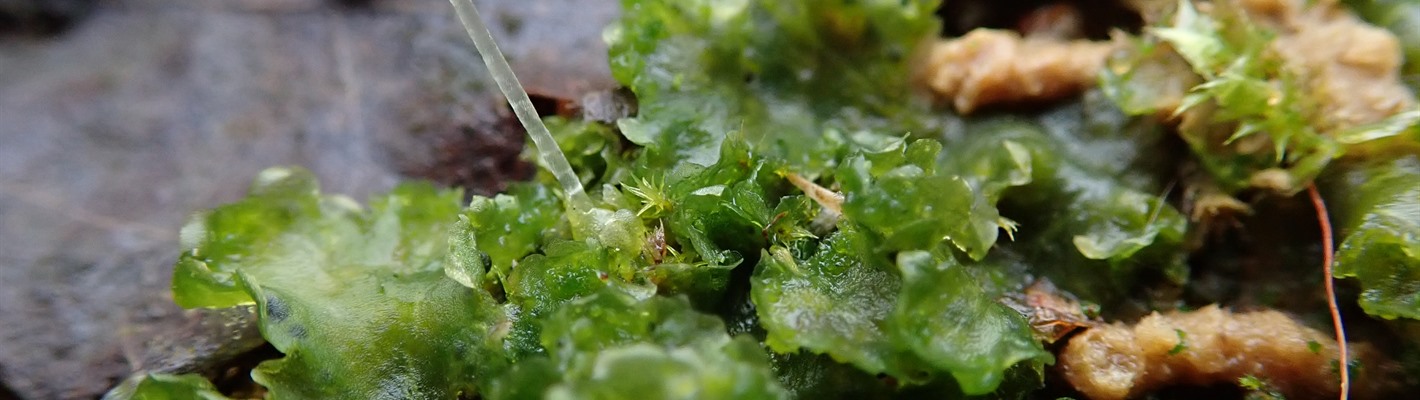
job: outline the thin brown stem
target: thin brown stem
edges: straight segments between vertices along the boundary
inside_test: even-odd
[[[1343,326],[1335,292],[1334,279],[1332,272],[1333,256],[1333,235],[1326,206],[1314,183],[1308,185],[1307,191],[1316,210],[1321,232],[1323,248],[1323,257],[1324,283],[1331,317],[1339,350],[1340,400],[1347,400],[1350,386],[1348,350]]]

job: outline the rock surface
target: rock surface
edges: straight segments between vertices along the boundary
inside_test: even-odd
[[[500,118],[501,102],[479,59],[444,0],[133,0],[100,2],[87,17],[62,34],[48,38],[0,37],[0,395],[39,399],[95,398],[135,368],[170,368],[176,358],[163,355],[212,313],[182,310],[171,304],[168,288],[178,229],[190,213],[241,198],[250,179],[268,165],[303,165],[321,177],[325,191],[364,198],[405,178],[404,173],[432,164],[442,136],[471,135]],[[620,12],[614,0],[477,1],[529,90],[566,99],[613,86],[599,33]]]

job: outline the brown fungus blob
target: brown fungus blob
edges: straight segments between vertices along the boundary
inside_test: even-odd
[[[1098,71],[1103,67],[1105,58],[1117,46],[1111,42],[1095,42],[1084,40],[1066,40],[1050,37],[1024,37],[1013,31],[986,29],[977,29],[961,37],[935,43],[929,53],[920,79],[939,97],[948,100],[959,113],[968,114],[984,106],[1022,104],[1064,99],[1074,96],[1095,85]]]
[[[1058,356],[1060,371],[1067,382],[1090,399],[1101,400],[1135,398],[1159,389],[1175,386],[1205,386],[1232,383],[1248,376],[1263,381],[1290,399],[1335,398],[1338,386],[1336,345],[1331,337],[1275,310],[1236,313],[1211,305],[1192,312],[1153,313],[1132,326],[1119,323],[1091,328],[1073,337]],[[1364,366],[1353,370],[1353,397],[1358,398],[1380,398],[1394,389],[1392,375],[1396,366],[1366,345],[1353,345],[1352,364]]]

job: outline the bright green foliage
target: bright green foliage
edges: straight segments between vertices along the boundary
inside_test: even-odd
[[[184,307],[223,307],[251,303],[255,298],[236,282],[239,271],[264,284],[336,288],[344,278],[373,273],[405,273],[436,270],[442,266],[449,224],[461,205],[458,191],[439,191],[426,184],[408,184],[395,189],[391,194],[372,200],[372,210],[367,213],[351,200],[341,196],[321,197],[313,175],[298,169],[273,168],[260,173],[246,199],[194,217],[182,230],[183,252],[174,281],[174,298]]]
[[[272,398],[369,398],[373,399],[440,398],[474,391],[476,380],[489,378],[502,364],[499,339],[491,335],[502,315],[485,293],[459,285],[435,271],[388,279],[369,278],[346,282],[346,287],[337,293],[317,293],[263,288],[261,305],[263,335],[287,357],[262,363],[253,373],[253,378],[271,391]]]
[[[1287,174],[1282,187],[1266,187],[1290,194],[1302,190],[1340,151],[1339,146],[1314,128],[1320,115],[1298,76],[1283,66],[1283,60],[1270,48],[1274,33],[1259,27],[1232,5],[1210,7],[1210,13],[1199,13],[1189,0],[1180,0],[1169,25],[1147,28],[1148,36],[1137,40],[1131,55],[1113,60],[1101,81],[1111,95],[1125,110],[1140,114],[1189,115],[1180,127],[1179,134],[1190,146],[1208,172],[1226,189],[1237,190],[1256,185],[1254,174],[1267,169],[1283,168]],[[1177,78],[1184,62],[1202,82],[1179,94],[1177,86],[1194,84],[1185,78]],[[1271,146],[1256,146],[1250,136],[1265,134]]]
[[[475,195],[468,207],[459,215],[449,239],[450,262],[446,266],[451,276],[468,287],[481,287],[482,273],[490,273],[500,281],[505,280],[514,264],[546,243],[548,237],[557,237],[558,222],[563,221],[558,199],[547,186],[527,183],[512,185],[506,193],[490,198]]]
[[[513,310],[510,314],[515,322],[507,340],[509,348],[516,354],[521,355],[542,352],[538,337],[543,317],[556,310],[565,302],[596,292],[609,285],[611,274],[611,255],[608,249],[579,242],[558,242],[543,249],[545,254],[534,255],[524,259],[504,283],[509,307]]]
[[[1181,242],[1184,223],[1182,216],[1165,204],[1161,198],[1149,194],[1128,190],[1116,190],[1096,198],[1090,198],[1099,202],[1082,201],[1078,204],[1084,208],[1084,216],[1075,220],[1081,230],[1071,240],[1077,250],[1087,259],[1119,261],[1125,260],[1154,243],[1161,234],[1166,235],[1162,243],[1175,244]],[[1164,214],[1164,210],[1170,211],[1160,219],[1159,214]],[[1119,218],[1122,214],[1132,218]]]
[[[914,361],[900,354],[890,341],[882,325],[893,309],[894,301],[902,285],[901,280],[892,273],[863,263],[855,252],[855,240],[865,240],[853,232],[839,232],[827,238],[811,256],[801,260],[790,254],[789,250],[776,247],[763,257],[752,278],[751,295],[759,314],[761,324],[767,331],[766,344],[776,352],[787,353],[802,349],[831,355],[835,360],[854,365],[870,373],[886,373],[900,377],[916,377]]]
[[[255,380],[268,388],[273,398],[439,398],[473,390],[474,378],[487,378],[486,370],[497,366],[499,358],[486,356],[501,346],[489,334],[502,315],[487,292],[469,289],[443,277],[443,265],[448,232],[459,211],[460,194],[456,191],[438,191],[427,185],[406,185],[373,200],[367,212],[343,197],[322,197],[308,171],[271,168],[260,175],[248,198],[199,216],[183,230],[186,247],[174,281],[174,294],[184,306],[230,306],[254,300],[258,305],[261,333],[286,357],[262,363],[252,374]]]
[[[228,397],[222,395],[211,383],[201,376],[193,374],[178,375],[146,373],[140,373],[131,377],[104,395],[103,400],[228,400]]]
[[[744,131],[758,150],[814,171],[830,163],[846,141],[845,134],[865,129],[882,129],[881,133],[909,131],[923,127],[921,113],[925,108],[910,95],[908,58],[917,45],[937,32],[936,1],[867,0],[863,1],[623,0],[624,18],[606,31],[613,76],[638,96],[639,116],[618,122],[623,134],[633,142],[647,147],[651,163],[665,168],[682,161],[707,166],[715,163],[725,132]]]
[[[787,398],[770,370],[768,360],[759,346],[746,338],[731,338],[718,318],[693,311],[686,299],[679,297],[653,297],[642,300],[616,290],[605,290],[572,302],[547,319],[541,338],[550,358],[537,359],[514,370],[515,382],[538,382],[538,387],[525,383],[495,386],[489,398],[619,399],[628,398],[666,399],[693,399]],[[542,388],[547,391],[541,395],[530,387]]]
[[[1398,317],[1420,319],[1420,274],[1420,159],[1408,157],[1353,170],[1345,175],[1340,193],[1347,212],[1340,221],[1346,234],[1338,249],[1334,274],[1339,277],[1351,277],[1359,280],[1363,289],[1359,303],[1368,314],[1389,319]]]
[[[679,172],[685,177],[671,181],[669,188],[674,206],[666,220],[668,232],[679,238],[687,251],[692,251],[712,265],[736,266],[745,256],[745,252],[763,247],[762,232],[771,218],[770,198],[764,187],[780,183],[779,177],[773,174],[774,167],[765,160],[751,153],[748,143],[736,136],[724,141],[718,162],[706,168],[686,164]]]
[[[807,224],[818,210],[801,201],[796,208],[775,204],[791,190],[780,174],[793,172],[814,180],[823,177],[854,148],[869,148],[902,132],[927,129],[928,107],[909,91],[910,56],[913,50],[936,33],[935,2],[874,0],[864,2],[772,1],[627,1],[623,2],[624,17],[606,31],[614,76],[638,95],[639,115],[618,122],[621,135],[643,147],[622,178],[622,191],[636,196],[635,212],[647,221],[648,231],[663,226],[669,251],[647,255],[662,262],[647,267],[651,278],[663,291],[688,294],[697,305],[714,304],[722,295],[732,269],[757,255],[772,241],[790,242],[814,237]]]
[[[1036,342],[1021,316],[995,300],[1000,293],[988,293],[977,279],[969,275],[949,257],[944,259],[919,251],[900,254],[897,265],[901,275],[864,263],[855,251],[867,238],[851,230],[844,230],[826,239],[808,259],[796,259],[788,249],[775,247],[762,260],[754,275],[751,295],[758,307],[761,323],[767,331],[766,344],[779,353],[790,353],[802,350],[829,355],[835,360],[853,365],[869,373],[885,373],[907,384],[926,384],[938,373],[952,374],[962,393],[983,394],[995,391],[1005,377],[1005,370],[1024,360],[1035,360],[1037,366],[1051,358]]]
[[[1188,222],[1178,210],[1162,201],[1165,188],[1150,171],[1169,162],[1154,155],[1164,133],[1156,127],[1138,124],[1095,94],[1089,94],[1081,104],[1058,108],[1032,121],[1014,117],[990,118],[967,123],[966,129],[972,135],[951,146],[944,159],[973,159],[977,161],[951,168],[976,176],[1000,176],[987,181],[1020,184],[1005,191],[1000,201],[1007,217],[1020,222],[1015,241],[1002,245],[1025,258],[1037,274],[1042,274],[1071,291],[1099,302],[1112,286],[1127,287],[1133,273],[1145,268],[1162,270],[1181,280],[1185,271],[1183,241]],[[1118,285],[1103,284],[1114,280]]]
[[[253,303],[252,298],[237,285],[235,272],[246,265],[264,261],[251,259],[251,254],[261,252],[270,244],[281,244],[286,242],[282,237],[302,216],[321,213],[324,207],[333,213],[350,212],[354,206],[343,199],[332,199],[322,202],[316,193],[317,184],[309,173],[297,170],[269,169],[258,176],[247,199],[210,212],[196,215],[181,231],[182,253],[176,266],[173,285],[175,302],[184,307],[223,307]]]
[[[548,399],[622,399],[631,396],[647,396],[644,398],[693,399],[787,398],[770,373],[762,352],[756,344],[746,339],[735,339],[718,346],[705,345],[686,348],[662,348],[649,344],[641,343],[605,350],[595,356],[580,363],[569,374],[567,381],[551,390]],[[657,371],[649,375],[643,371]]]
[[[643,300],[617,290],[602,290],[591,296],[584,297],[558,310],[546,323],[540,340],[547,349],[555,349],[551,355],[562,364],[573,362],[578,353],[599,351],[640,341],[652,341],[661,345],[673,347],[708,341],[723,341],[728,339],[722,322],[714,316],[694,312],[683,297],[654,297]]]
[[[1053,358],[1034,337],[1021,315],[997,301],[997,294],[988,293],[980,282],[969,274],[950,257],[940,261],[924,251],[899,253],[898,264],[904,284],[888,322],[891,338],[899,346],[907,349],[937,370],[950,372],[965,394],[985,394],[996,390],[1006,376],[1005,371],[1019,362],[1029,360],[1039,369],[1044,363],[1053,362]]]
[[[767,230],[773,219],[773,197],[768,189],[786,185],[774,172],[778,166],[752,153],[749,145],[741,138],[732,135],[724,141],[716,162],[708,167],[684,163],[664,176],[651,179],[662,183],[661,190],[669,205],[652,224],[664,232],[664,240],[648,240],[647,258],[661,260],[646,267],[648,278],[668,294],[686,294],[698,305],[716,304],[723,296],[733,269],[741,265],[746,258],[756,256],[765,243]]]
[[[909,145],[899,142],[884,151],[851,158],[838,169],[837,174],[845,195],[843,210],[846,217],[863,224],[881,240],[875,251],[890,252],[912,249],[930,249],[946,238],[973,258],[981,259],[994,243],[998,234],[1000,217],[993,205],[982,204],[966,180],[960,177],[938,174],[936,163],[942,144],[931,140],[918,140]]]
[[[1028,148],[1021,143],[1009,139],[1000,141],[980,139],[991,135],[973,134],[963,140],[951,142],[951,147],[939,157],[945,171],[959,175],[972,189],[974,196],[972,207],[974,214],[982,214],[977,218],[987,218],[990,214],[982,209],[993,208],[1007,189],[1028,184],[1032,181],[1033,169],[1033,158]],[[1003,220],[996,224],[1010,231],[1011,223],[1007,220]],[[978,244],[988,249],[993,239]],[[996,235],[983,233],[980,237],[994,239]]]
[[[657,218],[673,207],[663,180],[664,179],[640,177],[624,185],[627,193],[636,197],[636,201],[642,204],[636,215],[646,218]]]
[[[794,399],[835,398],[874,399],[889,398],[894,391],[887,383],[851,365],[835,362],[830,356],[801,352],[783,354],[771,352],[770,356],[776,373],[781,383]]]

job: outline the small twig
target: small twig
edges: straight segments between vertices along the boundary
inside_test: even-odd
[[[1329,308],[1339,350],[1340,400],[1347,400],[1350,386],[1349,375],[1349,361],[1347,344],[1336,296],[1332,271],[1333,257],[1333,235],[1326,206],[1314,183],[1308,185],[1307,189],[1312,202],[1316,210],[1322,236],[1324,281]]]
[[[842,205],[845,195],[821,186],[807,179],[796,173],[790,172],[786,172],[781,174],[792,184],[803,191],[809,198],[816,202],[824,208],[838,214],[842,214]]]

